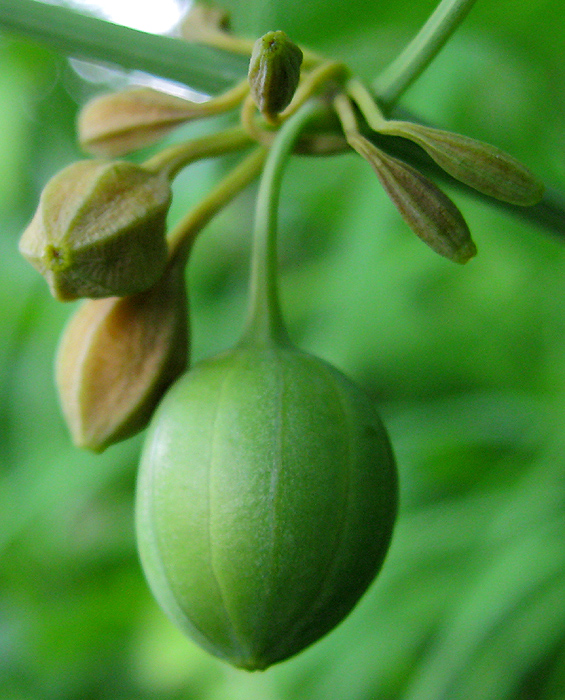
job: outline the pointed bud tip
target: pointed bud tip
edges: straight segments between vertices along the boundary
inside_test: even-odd
[[[475,243],[471,240],[464,243],[453,255],[451,259],[455,262],[459,264],[465,264],[470,260],[477,255],[477,249]]]

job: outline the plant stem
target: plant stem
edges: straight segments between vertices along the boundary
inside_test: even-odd
[[[451,35],[470,11],[476,0],[442,0],[432,14],[414,38],[406,47],[378,77],[374,84],[374,88],[384,109],[388,111],[412,83],[416,80],[442,48]]]
[[[62,7],[31,0],[0,0],[0,27],[44,44],[67,55],[83,59],[115,64],[124,68],[144,71],[186,84],[196,90],[215,95],[232,86],[246,76],[247,64],[245,58],[217,49],[167,37],[154,35],[118,25]]]
[[[197,235],[218,212],[223,208],[257,176],[265,160],[267,153],[266,149],[258,147],[235,168],[228,173],[214,188],[211,192],[180,220],[168,237],[169,253],[170,262],[175,264],[189,253],[191,247]]]
[[[250,146],[253,142],[242,127],[238,126],[175,145],[170,146],[149,159],[143,164],[146,169],[160,173],[171,180],[177,175],[179,171],[191,163],[206,158],[217,156]]]
[[[250,298],[249,317],[246,331],[242,342],[273,344],[285,344],[289,342],[279,305],[277,278],[277,254],[276,241],[278,208],[283,172],[299,135],[306,125],[321,110],[318,100],[310,100],[285,122],[272,145],[261,179],[257,200],[251,266]]]

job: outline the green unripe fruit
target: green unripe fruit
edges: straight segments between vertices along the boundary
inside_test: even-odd
[[[346,377],[325,362],[284,345],[242,344],[232,351],[195,366],[169,390],[153,419],[142,456],[137,495],[137,533],[142,563],[155,597],[173,621],[206,649],[233,664],[249,670],[261,669],[292,656],[327,633],[349,613],[381,567],[391,536],[397,508],[397,486],[395,466],[387,434],[368,397]]]

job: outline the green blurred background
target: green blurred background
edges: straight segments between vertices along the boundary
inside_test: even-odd
[[[58,337],[73,306],[55,303],[43,282],[17,252],[17,240],[34,211],[41,188],[54,172],[81,156],[73,140],[76,109],[101,86],[84,83],[62,58],[22,39],[4,35],[0,39],[0,698],[7,700],[557,700],[565,697],[565,248],[563,240],[474,199],[453,193],[473,232],[480,255],[463,268],[438,257],[408,231],[366,164],[352,155],[294,161],[285,180],[280,231],[282,299],[292,337],[299,346],[332,362],[366,388],[376,401],[389,428],[399,463],[402,511],[384,571],[341,627],[297,657],[260,674],[240,672],[205,654],[168,622],[149,594],[137,560],[132,523],[132,501],[141,435],[96,456],[71,447],[59,410],[51,371]],[[491,142],[528,164],[547,183],[565,191],[565,4],[560,0],[482,0],[423,77],[406,94],[401,104],[437,125]],[[368,81],[395,55],[432,10],[434,1],[386,0],[227,0],[236,31],[252,36],[282,28],[295,40],[343,59]],[[196,245],[189,270],[194,360],[227,348],[238,338],[245,308],[253,192],[245,193],[209,227]],[[208,190],[226,168],[225,161],[195,165],[177,180],[171,222]],[[200,125],[183,128],[169,142],[211,128]]]

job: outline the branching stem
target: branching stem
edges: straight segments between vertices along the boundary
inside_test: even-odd
[[[256,178],[265,160],[267,153],[266,149],[258,147],[223,178],[206,197],[184,216],[168,236],[169,252],[169,261],[176,263],[184,257],[186,258],[197,235],[218,212],[222,209],[240,192]]]
[[[406,90],[421,74],[441,49],[455,30],[464,19],[477,0],[442,0],[427,21],[409,44],[378,77],[374,84],[374,88],[384,109],[388,112]]]
[[[253,142],[243,128],[238,126],[168,147],[143,163],[145,168],[162,174],[171,180],[176,176],[181,169],[198,160],[218,156],[233,151],[239,150],[250,146]]]

